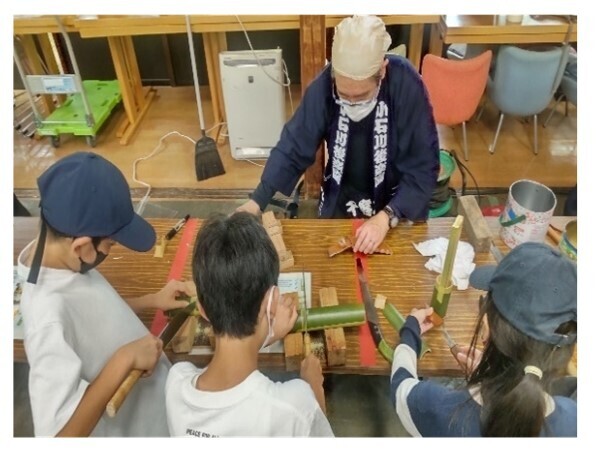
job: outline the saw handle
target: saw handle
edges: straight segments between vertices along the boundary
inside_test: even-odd
[[[304,346],[304,357],[307,357],[311,352],[311,341],[310,336],[308,332],[306,332],[303,334]]]
[[[113,418],[116,414],[134,385],[138,381],[144,371],[136,369],[131,371],[127,377],[123,381],[110,400],[106,406],[106,411],[109,417]]]

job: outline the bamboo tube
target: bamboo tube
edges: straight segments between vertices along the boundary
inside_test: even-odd
[[[451,286],[451,279],[453,267],[461,232],[463,221],[463,215],[458,215],[453,223],[450,235],[449,242],[441,275],[441,283],[443,287],[447,287]]]
[[[396,308],[395,306],[388,302],[387,301],[382,312],[390,324],[397,332],[401,329],[405,322],[405,319]]]
[[[449,242],[443,266],[442,273],[437,277],[432,296],[431,302],[431,306],[434,310],[432,317],[433,324],[438,325],[442,324],[442,319],[445,317],[452,289],[452,284],[451,279],[454,261],[456,256],[457,249],[462,227],[463,219],[463,215],[458,215],[453,223],[450,235]]]
[[[364,305],[360,304],[345,304],[345,305],[311,308],[307,309],[307,331],[311,331],[322,330],[328,328],[345,327],[358,326],[364,324],[366,320],[365,314]],[[303,331],[303,325],[302,314],[297,319],[291,333]]]

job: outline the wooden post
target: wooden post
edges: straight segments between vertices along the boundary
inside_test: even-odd
[[[464,229],[468,238],[476,252],[484,252],[489,251],[492,239],[491,232],[485,219],[480,209],[475,196],[471,195],[461,196],[458,201],[458,214],[463,215],[464,219]]]
[[[44,75],[46,72],[40,60],[41,58],[36,46],[34,35],[20,35],[21,44],[24,51],[25,58],[30,69],[27,72],[28,75]],[[54,106],[51,95],[47,94],[41,94],[41,100],[46,111],[47,116],[51,114],[54,110]]]
[[[227,41],[225,32],[207,32],[202,34],[206,65],[214,120],[213,126],[226,120],[226,116],[221,83],[221,79],[219,61],[219,53],[223,51],[227,50]],[[212,126],[205,124],[206,129],[210,129]]]
[[[327,362],[328,366],[337,366],[346,364],[346,342],[343,328],[329,328],[324,330],[324,335],[325,337]],[[320,288],[320,305],[324,307],[327,306],[335,306],[339,305],[336,289],[335,287]]]
[[[300,15],[300,46],[302,99],[307,87],[325,65],[326,57],[326,37],[325,16],[321,15]],[[323,144],[317,150],[315,163],[306,170],[304,177],[304,194],[306,199],[315,198],[319,198],[324,168],[325,152]]]

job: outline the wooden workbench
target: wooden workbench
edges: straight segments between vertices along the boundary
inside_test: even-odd
[[[415,307],[422,307],[430,301],[436,274],[427,270],[424,265],[428,258],[421,256],[411,244],[438,237],[447,237],[454,218],[437,218],[411,227],[400,225],[387,236],[386,243],[395,254],[388,256],[372,256],[368,258],[369,285],[372,295],[382,294],[405,316]],[[353,233],[350,220],[298,220],[282,220],[285,245],[294,254],[295,266],[287,271],[306,271],[312,273],[312,306],[320,306],[319,290],[324,287],[336,287],[340,303],[357,302],[355,282],[356,274],[353,253],[346,252],[332,258],[327,256],[327,247],[339,237]],[[99,269],[124,298],[136,297],[160,290],[165,284],[179,241],[179,236],[169,242],[163,258],[153,258],[153,252],[135,253],[117,244]],[[470,342],[478,310],[478,298],[483,293],[471,288],[464,291],[453,291],[445,324],[455,340],[464,344]],[[432,351],[424,356],[419,365],[420,375],[447,376],[461,376],[461,371],[450,353],[440,332],[432,329],[425,336]],[[327,368],[326,372],[357,374],[389,374],[390,365],[376,352],[376,366],[362,367],[359,358],[359,337],[357,328],[345,328],[347,347],[346,366]],[[20,251],[37,234],[38,218],[14,218],[14,263]],[[261,354],[260,367],[269,369],[280,370],[285,368],[284,356],[280,354]],[[202,366],[209,362],[210,356],[166,353],[173,362],[187,360]],[[390,327],[383,315],[379,313],[380,325],[387,342],[394,348],[398,340],[397,332]],[[159,235],[166,233],[173,225],[174,219],[150,219]],[[26,359],[22,340],[14,340],[14,360],[22,362]],[[479,265],[495,263],[489,252],[476,255],[475,262]],[[142,320],[149,327],[155,313],[150,310],[139,315]],[[552,222],[561,228],[569,219],[560,216]],[[189,255],[183,277],[191,278]],[[495,219],[491,219],[490,224],[496,236],[499,228]],[[506,253],[508,248],[496,237],[495,241]]]

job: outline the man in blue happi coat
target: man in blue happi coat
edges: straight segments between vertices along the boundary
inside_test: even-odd
[[[372,254],[384,239],[388,231],[403,219],[418,221],[428,217],[430,199],[437,182],[439,167],[439,148],[436,127],[426,90],[419,74],[407,60],[399,56],[386,54],[391,39],[382,20],[374,16],[356,16],[345,19],[336,27],[332,49],[332,60],[307,88],[298,109],[284,127],[278,142],[271,152],[259,183],[250,200],[237,209],[260,214],[276,192],[290,194],[306,169],[314,163],[317,150],[322,141],[326,142],[328,154],[318,208],[319,218],[365,218],[366,222],[357,230],[354,250]]]

